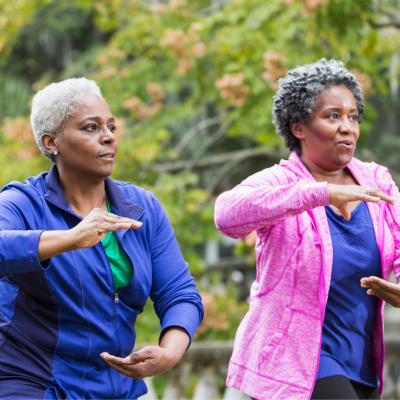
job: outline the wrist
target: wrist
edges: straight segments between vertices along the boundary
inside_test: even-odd
[[[171,368],[177,364],[180,361],[181,357],[180,358],[175,350],[171,347],[162,347],[160,346],[163,352],[163,358],[167,365]]]
[[[65,231],[64,242],[66,246],[67,250],[65,251],[71,251],[76,250],[80,248],[76,243],[76,238],[77,236],[75,231],[74,228]]]

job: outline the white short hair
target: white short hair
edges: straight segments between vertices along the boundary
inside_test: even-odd
[[[56,83],[52,83],[36,94],[32,100],[31,123],[36,142],[42,152],[50,161],[54,162],[53,156],[47,152],[41,143],[41,138],[44,133],[53,133],[58,135],[62,134],[67,120],[76,113],[87,95],[92,94],[102,97],[100,89],[95,81],[84,78],[73,78]]]

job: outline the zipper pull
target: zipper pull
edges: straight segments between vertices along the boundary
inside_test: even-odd
[[[115,303],[118,303],[119,301],[118,295],[119,294],[115,293],[114,296]]]

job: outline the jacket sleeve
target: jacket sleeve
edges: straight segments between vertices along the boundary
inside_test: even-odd
[[[389,190],[381,189],[383,190],[394,197],[395,197],[396,201],[395,205],[390,205],[386,203],[382,202],[386,207],[387,213],[386,213],[394,242],[395,248],[395,258],[393,268],[395,274],[398,281],[400,282],[400,194],[398,189],[395,183],[391,177],[387,169],[385,168],[386,175],[389,175],[390,183]],[[384,181],[384,179],[381,180]]]
[[[311,183],[289,182],[281,166],[275,166],[251,176],[233,189],[223,193],[218,198],[215,205],[215,222],[218,230],[233,238],[241,238],[256,230],[270,226],[287,218],[300,214],[309,209],[330,204],[326,182],[320,183]]]
[[[153,201],[157,218],[157,226],[156,235],[152,251],[152,285],[150,297],[154,303],[155,311],[160,320],[162,329],[160,339],[167,328],[172,326],[184,328],[192,340],[194,334],[204,315],[204,309],[200,295],[194,283],[194,280],[189,271],[188,266],[183,257],[175,237],[173,229],[164,210],[158,200],[154,198]]]
[[[34,209],[34,207],[28,196],[13,189],[0,193],[0,277],[7,277],[15,274],[28,272],[41,271],[49,266],[50,262],[48,260],[40,264],[38,256],[38,243],[43,230],[30,230],[28,226],[28,219],[37,220],[38,211]]]

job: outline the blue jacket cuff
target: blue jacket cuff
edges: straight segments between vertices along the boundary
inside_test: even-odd
[[[40,263],[38,256],[38,246],[41,235],[43,231],[29,231],[12,230],[8,231],[0,231],[0,241],[2,242],[0,245],[0,276],[9,276],[14,274],[41,271],[48,268],[51,260],[47,260],[42,263]]]
[[[201,321],[201,314],[199,308],[195,304],[187,302],[183,302],[175,305],[168,310],[165,315],[162,322],[162,329],[159,341],[160,341],[166,329],[170,327],[179,327],[185,329],[188,334],[190,338],[190,344],[192,340],[196,330]]]

